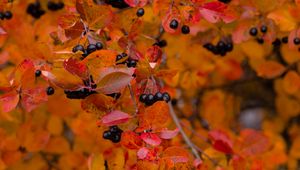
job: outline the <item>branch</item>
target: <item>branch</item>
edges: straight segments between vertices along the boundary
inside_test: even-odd
[[[168,104],[170,112],[170,116],[171,115],[173,120],[180,132],[185,142],[189,147],[192,151],[192,152],[197,159],[200,159],[200,157],[198,153],[197,148],[195,148],[195,146],[191,141],[187,135],[185,133],[175,112],[171,103],[170,101]]]

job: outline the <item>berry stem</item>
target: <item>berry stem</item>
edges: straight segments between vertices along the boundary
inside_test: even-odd
[[[191,141],[184,131],[176,114],[170,101],[168,104],[170,112],[170,114],[174,122],[179,130],[179,131],[181,134],[185,142],[189,147],[192,151],[193,155],[194,153],[195,158],[200,159],[201,159],[198,152],[196,147],[195,146]]]

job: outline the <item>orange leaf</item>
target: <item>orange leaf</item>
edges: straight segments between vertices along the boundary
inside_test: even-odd
[[[8,93],[7,93],[1,96],[0,97],[0,107],[3,112],[9,112],[13,110],[17,105],[19,101],[19,94],[17,92],[13,91]]]
[[[271,79],[281,75],[285,71],[285,67],[281,64],[275,61],[269,61],[271,60],[261,63],[256,69],[256,73],[257,71],[258,76],[265,78]]]

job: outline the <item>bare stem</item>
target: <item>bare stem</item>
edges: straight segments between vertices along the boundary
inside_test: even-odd
[[[196,147],[195,149],[195,146],[191,141],[187,135],[185,133],[175,112],[171,103],[170,101],[168,104],[170,112],[170,114],[173,120],[180,132],[185,142],[189,147],[192,151],[192,152],[197,159],[200,159],[199,153],[198,152]]]

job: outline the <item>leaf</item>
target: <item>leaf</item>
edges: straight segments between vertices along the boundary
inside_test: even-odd
[[[233,22],[236,18],[230,10],[229,12],[227,5],[223,3],[216,1],[212,2],[210,2],[206,3],[201,6],[200,5],[199,11],[203,18],[212,23],[216,23],[220,21],[227,23]]]
[[[148,149],[144,147],[140,148],[137,152],[137,155],[138,159],[145,159],[146,158],[148,153],[149,153],[149,149]]]
[[[141,139],[146,143],[153,146],[157,146],[160,145],[161,141],[162,142],[160,138],[159,138],[157,134],[151,133],[142,133],[141,135]]]
[[[165,139],[171,139],[177,135],[179,131],[179,129],[177,128],[173,130],[169,130],[165,129],[167,130],[162,130],[160,133],[160,138]]]
[[[233,148],[233,144],[229,137],[223,132],[219,130],[212,130],[210,131],[209,131],[208,135],[212,143],[214,149],[215,149],[226,154],[231,154],[233,153],[232,146]]]
[[[97,91],[101,91],[101,92],[106,94],[117,93],[126,86],[128,85],[133,78],[132,76],[134,69],[109,69],[107,70],[102,72],[105,73],[100,76],[102,76],[101,80],[97,83]]]
[[[89,72],[87,66],[78,60],[77,60],[73,58],[68,58],[70,59],[65,60],[63,64],[65,69],[71,73],[72,74],[76,75],[82,79],[85,80],[89,78]]]
[[[115,110],[103,116],[101,120],[103,125],[110,126],[118,125],[119,124],[125,123],[132,117],[128,114],[118,110]]]
[[[179,29],[174,29],[170,28],[170,24],[172,20],[177,20],[179,25],[180,25],[181,20],[180,17],[180,13],[178,9],[173,7],[174,8],[170,8],[167,12],[162,20],[162,25],[165,31],[169,33],[173,34],[177,32],[178,32]]]
[[[141,7],[145,6],[148,2],[148,0],[124,0],[129,6],[134,7],[138,7],[136,6]]]
[[[143,143],[140,136],[135,133],[136,132],[130,131],[126,131],[122,133],[122,138],[121,142],[122,146],[123,146],[129,149],[138,149],[142,147],[143,145]]]
[[[255,69],[257,73],[258,76],[265,78],[271,79],[281,75],[285,71],[285,67],[281,64],[275,61],[274,61],[269,60],[262,63]]]
[[[295,21],[288,10],[285,8],[280,8],[268,14],[267,18],[269,18],[275,21],[276,25],[279,27],[280,31],[286,32],[291,31],[296,28],[296,23]]]
[[[21,103],[24,108],[27,111],[25,112],[30,112],[42,103],[47,101],[48,99],[47,93],[46,92],[46,88],[44,87],[36,87],[38,88],[30,89],[22,89],[21,98]]]
[[[243,156],[246,157],[253,156],[261,154],[265,152],[269,149],[270,145],[270,143],[268,139],[265,135],[260,132],[250,129],[246,129],[240,132],[241,140],[241,144],[238,149],[237,152]]]
[[[96,153],[98,154],[92,154],[88,159],[88,169],[91,170],[104,170],[105,168],[105,164],[103,155],[100,153]]]
[[[81,101],[81,106],[83,110],[89,113],[97,114],[101,116],[102,115],[106,113],[111,110],[114,104],[113,101],[115,100],[111,97],[107,96],[103,94],[93,94],[89,96],[88,97]]]
[[[76,23],[77,22],[80,20],[80,17],[74,14],[63,14],[65,15],[61,15],[58,19],[58,24],[61,28],[66,29],[73,27]]]
[[[191,160],[191,156],[189,152],[185,149],[179,146],[171,146],[167,148],[163,151],[162,159],[170,161],[174,164],[179,163],[188,163],[189,160]]]
[[[13,110],[17,105],[19,101],[19,94],[17,92],[11,91],[13,92],[10,92],[0,96],[0,107],[2,112],[9,112]]]
[[[291,95],[297,92],[300,88],[300,77],[297,72],[293,71],[289,71],[284,77],[283,82],[283,87],[286,93],[290,94]]]

